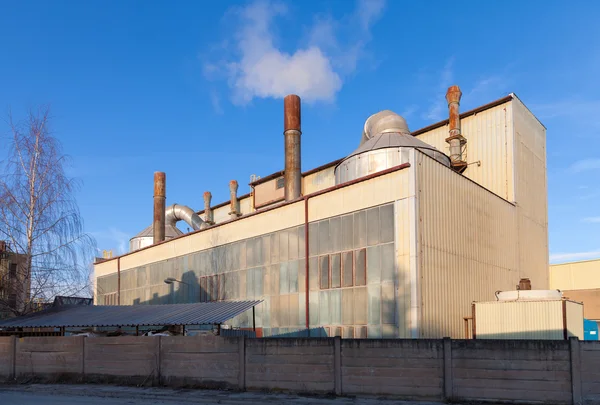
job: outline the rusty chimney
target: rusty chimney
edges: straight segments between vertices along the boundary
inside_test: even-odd
[[[518,287],[519,290],[531,290],[531,284],[530,279],[526,278],[521,278],[523,279],[520,279]]]
[[[205,222],[209,225],[214,225],[214,221],[212,209],[210,207],[212,197],[211,192],[207,191],[203,193],[204,203]]]
[[[154,172],[154,191],[153,234],[153,243],[155,244],[165,240],[165,233],[166,191],[166,174],[163,172]]]
[[[295,95],[289,95],[284,98],[284,134],[285,156],[284,192],[285,200],[288,201],[298,198],[301,194],[301,101],[299,96]]]
[[[459,111],[460,100],[462,96],[462,93],[458,85],[449,86],[446,96],[449,112],[449,136],[445,141],[449,144],[451,164],[453,169],[460,173],[464,172],[467,166],[466,157],[464,151],[464,146],[467,142],[461,133],[461,125]]]
[[[229,213],[232,219],[237,217],[241,215],[241,213],[239,207],[239,200],[237,199],[238,183],[236,180],[231,180],[229,184],[230,194],[230,211]]]

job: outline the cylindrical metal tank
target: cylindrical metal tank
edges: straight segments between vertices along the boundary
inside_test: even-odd
[[[366,121],[360,147],[339,163],[335,170],[336,184],[340,184],[408,162],[410,150],[417,149],[450,168],[450,160],[448,156],[426,143],[412,136],[404,119],[391,111],[386,110],[373,115]]]
[[[130,247],[129,251],[132,252],[153,244],[153,228],[151,224],[150,226],[146,228],[135,236],[130,239]],[[178,228],[172,225],[167,224],[165,227],[165,240],[169,240],[174,238],[183,234]]]

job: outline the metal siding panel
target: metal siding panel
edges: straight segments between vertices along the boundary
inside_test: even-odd
[[[439,338],[446,336],[461,338],[464,333],[463,317],[470,314],[471,301],[485,301],[494,299],[494,290],[512,290],[519,280],[517,256],[516,208],[512,205],[426,156],[417,152],[417,171],[419,239],[421,308],[421,337]]]
[[[564,339],[563,332],[563,305],[561,299],[551,301],[507,301],[483,302],[475,304],[476,318],[476,339],[541,339],[560,340]]]
[[[468,167],[464,175],[482,185],[500,196],[509,200],[513,201],[512,182],[513,174],[511,146],[510,138],[512,134],[508,131],[512,128],[511,115],[511,101],[504,104],[485,110],[461,120],[462,133],[467,140],[467,163],[481,161],[481,166],[474,164]],[[449,154],[449,147],[445,140],[448,136],[450,128],[446,125],[416,136],[417,138],[435,147],[444,153]]]
[[[550,289],[575,290],[600,289],[600,259],[593,260],[554,265],[550,265]]]
[[[583,315],[584,308],[583,304],[578,303],[570,301],[566,301],[566,313],[568,336],[570,337],[575,336],[582,341],[584,338],[584,328],[583,324],[584,314]]]

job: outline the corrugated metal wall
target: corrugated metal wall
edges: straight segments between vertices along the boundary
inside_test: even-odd
[[[471,302],[493,300],[495,290],[512,290],[519,281],[517,251],[516,207],[418,151],[416,153],[417,166],[418,241],[420,294],[420,337],[432,337],[449,336],[455,338],[464,338],[464,317],[471,314]]]
[[[560,340],[564,339],[563,314],[563,303],[560,299],[555,301],[530,301],[498,302],[483,302],[475,304],[476,316],[476,339],[543,339]]]
[[[549,287],[548,218],[546,162],[546,130],[518,98],[514,97],[512,104],[514,127],[515,151],[515,175],[516,183],[515,200],[518,208],[519,220],[519,254],[521,277],[530,278],[534,289],[545,289]]]
[[[567,325],[568,337],[577,336],[580,340],[584,340],[584,331],[583,318],[584,306],[579,303],[570,301],[566,301],[565,305],[566,313]]]
[[[600,289],[600,259],[595,260],[584,261],[552,265],[550,267],[550,289],[570,290]]]
[[[512,116],[512,103],[510,102],[485,110],[461,120],[462,132],[467,140],[467,163],[481,162],[481,165],[471,164],[464,173],[465,176],[477,182],[502,197],[510,201],[514,200],[513,173]],[[448,136],[449,127],[446,125],[416,136],[421,140],[448,154],[449,154],[448,145],[445,140]]]

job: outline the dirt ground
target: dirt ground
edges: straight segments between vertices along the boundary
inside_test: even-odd
[[[413,402],[371,398],[325,398],[267,393],[232,392],[204,390],[178,390],[163,388],[142,388],[96,385],[54,385],[33,384],[29,385],[0,385],[0,404],[5,405],[85,405],[140,405],[159,404],[163,405],[192,404],[251,405],[257,404],[322,405],[389,405],[393,404],[414,405],[434,405],[433,403]]]

